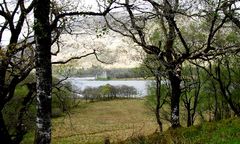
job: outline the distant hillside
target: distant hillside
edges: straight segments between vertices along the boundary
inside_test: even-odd
[[[97,61],[94,56],[90,56],[79,61],[74,61],[69,64],[75,67],[83,67],[87,68],[93,65],[99,65],[105,68],[130,68],[138,66],[141,62],[143,55],[144,55],[141,49],[134,44],[133,42],[114,32],[108,30],[105,26],[106,25],[104,19],[101,17],[83,17],[78,23],[73,24],[72,33],[75,35],[71,35],[66,33],[61,36],[61,42],[60,46],[61,46],[60,53],[56,56],[53,57],[53,61],[65,60],[71,57],[76,56],[80,56],[93,51],[93,49],[97,50],[99,55],[99,59],[106,62],[112,64],[103,64]],[[122,17],[123,13],[115,13],[118,17]],[[55,47],[53,51],[56,51],[56,45]]]

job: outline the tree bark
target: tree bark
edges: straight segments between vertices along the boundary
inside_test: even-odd
[[[220,120],[222,116],[219,114],[218,107],[218,99],[217,90],[215,85],[213,81],[212,80],[212,84],[214,92],[214,120],[216,121]]]
[[[6,64],[4,60],[0,60],[0,142],[6,144],[10,144],[12,143],[10,135],[5,124],[5,121],[4,120],[2,111],[6,103],[5,99],[6,99],[5,83],[6,69]]]
[[[5,80],[6,72],[7,68],[6,70],[6,65],[4,61],[5,60],[0,60],[0,100],[1,98],[0,105],[0,110],[2,110],[5,104],[6,93],[5,88]]]
[[[160,107],[161,92],[161,78],[160,80],[158,76],[156,76],[156,93],[157,101],[155,113],[156,115],[157,122],[159,126],[160,132],[164,131],[163,130],[163,126],[160,118],[160,109],[161,105]]]
[[[6,127],[3,117],[2,112],[0,112],[0,139],[1,143],[6,144],[11,144],[12,143],[11,138]]]
[[[51,55],[51,33],[49,21],[50,1],[51,0],[36,0],[34,12],[35,21],[34,32],[35,30],[36,50],[36,77],[37,83],[36,87],[37,91],[37,109],[36,128],[35,143],[38,144],[50,144],[51,142],[51,98],[52,100],[51,94],[52,78]]]
[[[192,124],[191,111],[190,103],[185,104],[188,106],[186,106],[187,108],[187,127],[190,127]]]
[[[169,78],[171,85],[171,89],[172,87],[171,92],[172,96],[171,97],[171,127],[174,128],[180,127],[179,111],[179,107],[181,92],[180,84],[181,82],[180,75],[173,71],[169,71],[168,76],[169,74]]]

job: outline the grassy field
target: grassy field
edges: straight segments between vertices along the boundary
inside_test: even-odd
[[[149,135],[153,133],[157,129],[157,125],[154,114],[144,105],[144,100],[138,99],[129,99],[127,100],[120,100],[106,101],[90,103],[83,103],[78,105],[80,106],[72,110],[70,115],[63,117],[53,119],[53,135],[52,144],[65,144],[98,143],[103,143],[105,138],[109,138],[111,142],[123,141],[130,137],[136,137],[140,135]],[[24,143],[31,143],[30,139],[29,142],[25,141]],[[34,136],[28,135],[29,138]]]
[[[52,144],[103,144],[106,138],[110,139],[111,142],[123,144],[196,144],[206,144],[204,143],[213,144],[240,144],[240,118],[235,118],[229,119],[218,122],[208,122],[188,128],[183,127],[175,130],[168,129],[167,131],[168,126],[164,125],[165,132],[159,135],[159,133],[153,133],[157,130],[157,125],[154,114],[146,107],[144,100],[138,99],[130,99],[126,100],[118,100],[89,103],[80,103],[78,107],[72,110],[70,115],[53,119],[53,125]],[[29,133],[22,143],[25,144],[33,144],[33,133]]]
[[[136,100],[133,99],[129,100],[121,100],[107,101],[91,103],[82,108],[78,109],[74,109],[70,117],[58,118],[53,121],[53,143],[91,143],[104,141],[103,140],[108,137],[111,140],[118,141],[123,140],[129,137],[143,134],[146,135],[153,133],[157,127],[154,117],[150,111],[145,107],[143,100]]]

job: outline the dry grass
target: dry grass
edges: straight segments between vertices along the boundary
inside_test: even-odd
[[[102,143],[107,136],[112,142],[121,141],[130,137],[141,135],[147,135],[151,134],[156,130],[157,126],[155,118],[152,112],[148,110],[144,104],[144,100],[136,99],[129,100],[119,100],[90,103],[84,108],[75,108],[69,118],[69,116],[58,118],[53,120],[53,143],[61,144],[65,144],[96,143]]]

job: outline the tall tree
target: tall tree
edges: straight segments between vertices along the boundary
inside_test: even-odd
[[[35,63],[36,71],[36,77],[37,83],[36,87],[37,91],[37,114],[36,123],[37,129],[36,127],[35,143],[40,144],[46,144],[51,143],[51,103],[52,73],[51,52],[52,38],[53,40],[57,39],[60,33],[58,33],[58,22],[68,16],[90,15],[97,16],[102,16],[107,14],[110,10],[112,3],[110,2],[109,6],[102,12],[78,12],[78,11],[58,13],[52,13],[55,15],[55,19],[50,24],[50,20],[51,0],[36,0],[34,10],[34,26],[36,50],[36,65]],[[57,64],[66,63],[74,59],[79,59],[85,57],[90,54],[88,54],[81,57],[75,57],[65,61],[61,62],[54,62]],[[52,33],[57,32],[56,38],[51,37]],[[92,54],[96,55],[95,50]]]
[[[37,114],[36,125],[37,127],[36,132],[35,143],[40,144],[47,144],[51,143],[51,98],[52,100],[51,93],[52,76],[51,55],[51,33],[49,17],[50,11],[50,0],[36,0],[35,4],[34,13],[34,27],[36,46],[36,79],[37,83],[36,87],[37,91]]]
[[[4,116],[6,116],[4,113],[4,109],[7,103],[12,100],[15,95],[15,90],[18,84],[22,82],[29,74],[35,67],[35,61],[34,57],[35,53],[33,46],[35,42],[33,38],[33,24],[31,21],[32,17],[31,13],[36,3],[44,3],[44,1],[26,0],[18,0],[14,1],[8,0],[4,0],[0,2],[0,45],[0,113],[0,139],[2,143],[20,143],[26,131],[24,127],[22,114],[19,114],[19,121],[14,132],[8,130],[7,127]],[[65,18],[66,16],[81,15],[105,15],[110,9],[111,5],[104,11],[100,13],[94,12],[88,12],[66,11],[58,9],[56,1],[51,1],[51,8],[52,22],[46,30],[46,25],[37,26],[37,23],[35,28],[44,28],[42,29],[46,35],[42,34],[40,29],[38,29],[38,35],[50,37],[52,32],[52,41],[50,40],[51,44],[57,40],[67,22]],[[95,50],[94,52],[78,57],[71,58],[63,62],[56,62],[53,64],[66,63],[71,60],[76,59],[80,59],[94,53],[97,58]],[[40,36],[35,40],[42,41],[44,38]],[[30,99],[28,93],[25,100]],[[26,104],[29,102],[25,101],[21,104]],[[41,64],[41,61],[36,62],[36,63]],[[41,14],[37,13],[40,17]],[[48,19],[46,22],[50,22]],[[49,31],[46,34],[45,31]],[[45,45],[48,45],[48,41]],[[50,57],[48,54],[46,57]]]
[[[184,86],[182,92],[182,101],[186,110],[187,116],[187,125],[188,127],[193,125],[194,123],[197,111],[197,106],[199,102],[199,97],[202,83],[203,79],[201,79],[200,74],[199,68],[197,67],[192,67],[190,64],[189,66],[185,66],[185,70],[184,68],[182,72],[183,76],[183,84]]]
[[[117,8],[125,9],[124,15],[120,16],[113,13],[109,14],[106,18],[106,22],[109,28],[114,31],[132,39],[137,44],[147,53],[157,56],[159,61],[164,67],[169,81],[171,85],[171,124],[173,128],[180,127],[180,121],[179,104],[182,91],[181,87],[182,79],[181,70],[183,69],[182,65],[186,62],[192,60],[201,59],[205,60],[214,58],[219,55],[236,51],[240,47],[233,43],[228,45],[220,46],[215,40],[217,37],[218,32],[227,31],[224,27],[227,22],[227,16],[222,15],[221,7],[223,3],[219,0],[207,1],[189,0],[187,5],[184,1],[174,0],[165,0],[157,1],[153,0],[139,1],[135,1],[125,0],[125,2],[116,2]],[[149,41],[149,33],[154,31],[158,31],[162,35],[159,39],[159,44],[154,44]],[[195,33],[188,38],[188,32],[191,27],[191,23],[194,23],[198,26],[194,28]],[[200,33],[201,24],[206,26],[204,31],[203,27]],[[196,38],[195,35],[201,35],[201,37]],[[197,39],[191,39],[192,36]],[[196,18],[196,21],[192,20]],[[152,22],[155,25],[151,25]],[[186,32],[184,29],[186,26]]]
[[[28,15],[32,11],[33,7],[33,2],[30,1],[26,7],[26,2],[23,0],[19,0],[12,2],[6,1],[8,0],[3,0],[0,4],[0,15],[1,19],[0,30],[0,86],[0,138],[1,142],[6,144],[16,142],[14,143],[18,143],[22,140],[15,140],[16,135],[9,132],[6,126],[5,120],[4,119],[3,110],[6,105],[14,96],[14,92],[16,87],[20,82],[24,80],[34,67],[33,63],[34,61],[33,56],[34,54],[32,50],[32,40],[28,38],[31,36],[31,29],[27,20]],[[27,33],[23,34],[23,28],[26,24],[25,30],[27,30]],[[10,35],[7,40],[7,33],[11,34]]]
[[[107,24],[110,29],[123,35],[129,37],[136,43],[143,48],[146,53],[155,55],[158,59],[161,64],[163,64],[166,70],[169,80],[171,84],[171,123],[173,128],[180,127],[179,112],[179,104],[181,92],[180,84],[181,82],[181,70],[182,60],[177,61],[175,60],[179,58],[174,49],[174,45],[176,40],[176,29],[175,31],[176,26],[175,19],[176,11],[178,11],[179,1],[172,1],[164,0],[159,3],[151,0],[149,0],[143,4],[135,4],[138,5],[147,5],[146,7],[152,6],[155,10],[153,13],[138,6],[138,11],[133,3],[128,0],[126,0],[125,3],[121,3],[119,4],[127,10],[127,20],[130,24],[129,25],[111,15],[110,16],[114,21],[116,23],[121,25],[120,28],[125,30],[119,30],[117,26],[116,27],[112,25],[108,18],[106,18]],[[160,19],[158,19],[162,25],[163,29],[164,30],[162,36],[163,38],[159,39],[159,44],[157,45],[150,44],[147,38],[147,34],[145,30],[149,21],[155,17]],[[139,14],[140,11],[143,14]],[[164,40],[164,42],[161,41]]]

